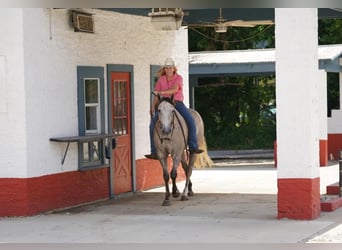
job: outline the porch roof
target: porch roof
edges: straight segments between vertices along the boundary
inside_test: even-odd
[[[252,50],[217,51],[193,52],[189,52],[189,75],[202,75],[225,74],[245,74],[268,73],[275,73],[275,49],[254,49]],[[320,69],[324,69],[329,72],[342,72],[339,60],[342,54],[342,44],[337,44],[335,45],[325,45],[319,46],[318,51],[319,65]]]

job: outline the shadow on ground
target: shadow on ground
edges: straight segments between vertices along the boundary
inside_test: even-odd
[[[164,197],[164,193],[158,192],[141,192],[128,197],[121,198],[117,200],[109,200],[67,210],[59,213],[67,213],[71,214],[86,213],[95,213],[108,214],[120,216],[127,215],[148,215],[191,216],[223,218],[264,219],[275,220],[277,211],[276,208],[276,195],[260,194],[230,194],[200,193],[196,194],[187,201],[182,201],[178,198],[171,198],[171,206],[166,207],[161,205]]]

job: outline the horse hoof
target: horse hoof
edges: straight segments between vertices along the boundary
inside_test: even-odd
[[[172,195],[174,198],[178,198],[180,194],[178,190],[177,192],[172,193]]]
[[[194,192],[193,191],[189,191],[188,194],[188,196],[194,196]]]
[[[184,195],[182,195],[181,200],[181,201],[185,201],[189,199],[188,196]]]
[[[164,200],[162,206],[170,206],[171,202],[170,204],[170,200]]]

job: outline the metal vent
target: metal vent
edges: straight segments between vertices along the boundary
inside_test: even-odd
[[[95,32],[94,23],[93,19],[92,14],[81,12],[76,11],[72,11],[71,13],[72,21],[75,33],[76,32],[84,32],[93,33]]]

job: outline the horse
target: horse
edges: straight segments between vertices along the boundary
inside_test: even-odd
[[[175,198],[179,197],[180,193],[176,185],[177,169],[180,163],[185,173],[186,180],[185,181],[185,185],[181,197],[182,201],[188,200],[188,197],[194,195],[192,188],[191,176],[193,167],[197,156],[196,154],[191,154],[187,151],[188,129],[186,122],[179,112],[176,109],[173,100],[173,96],[170,98],[161,98],[158,94],[158,102],[156,110],[158,113],[158,118],[153,133],[153,137],[156,148],[156,155],[162,167],[165,186],[165,198],[162,204],[163,206],[167,206],[171,205],[170,198],[169,180],[171,174],[172,184],[172,196]],[[196,135],[199,142],[205,142],[203,121],[199,113],[193,109],[189,109],[189,110],[195,121],[196,127]],[[169,155],[171,155],[172,161],[172,168],[169,175],[167,160]]]

